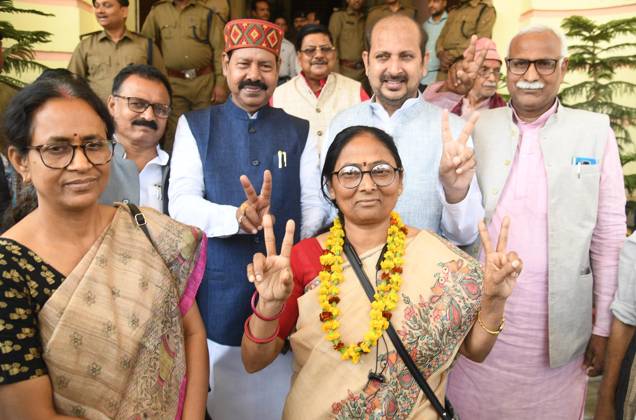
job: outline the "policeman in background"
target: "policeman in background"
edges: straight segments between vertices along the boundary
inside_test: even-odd
[[[347,5],[346,9],[337,11],[332,14],[329,23],[329,30],[333,38],[334,45],[337,50],[339,62],[338,72],[343,75],[358,81],[362,82],[365,76],[364,67],[361,56],[364,49],[364,40],[365,18],[363,12],[364,0],[346,0]]]
[[[145,64],[152,65],[166,75],[166,70],[162,56],[159,50],[152,40],[140,34],[128,30],[125,24],[128,13],[129,0],[93,0],[93,5],[96,18],[103,30],[82,35],[81,40],[75,49],[68,66],[70,71],[85,79],[98,96],[105,102],[109,96],[113,80],[120,70],[130,64]]]
[[[492,38],[492,32],[496,17],[496,12],[491,0],[462,0],[455,7],[449,10],[448,17],[436,43],[436,50],[440,65],[439,71],[437,75],[437,81],[445,80],[450,66],[457,61],[469,44],[472,35],[476,34],[478,38]]]
[[[369,33],[374,24],[382,18],[394,14],[398,14],[407,16],[415,19],[417,11],[414,7],[406,6],[403,2],[406,0],[384,0],[384,4],[373,7],[370,8],[366,21],[365,28],[365,33]]]
[[[219,15],[201,1],[193,0],[159,0],[152,7],[143,25],[141,33],[156,41],[163,54],[169,78],[173,91],[172,113],[169,119],[166,135],[163,146],[164,150],[171,151],[178,118],[186,112],[207,107],[212,103],[223,103],[227,96],[226,85],[221,66],[221,55],[224,47],[223,32],[224,25]]]

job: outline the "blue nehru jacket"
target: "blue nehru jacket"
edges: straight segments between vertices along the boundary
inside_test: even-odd
[[[289,115],[280,109],[266,106],[260,109],[253,120],[229,98],[225,104],[187,113],[186,118],[197,144],[202,164],[205,188],[205,199],[215,203],[237,206],[247,199],[239,181],[241,175],[247,175],[258,192],[262,184],[264,170],[269,169],[272,174],[273,186],[270,213],[276,216],[275,231],[277,245],[279,250],[284,235],[286,220],[293,219],[296,223],[295,243],[299,237],[301,214],[300,160],[308,135],[309,125],[307,121]],[[206,271],[197,296],[197,301],[206,326],[208,339],[223,345],[240,346],[244,322],[251,313],[250,299],[255,287],[246,278],[246,267],[256,252],[265,252],[263,233],[256,234],[238,234],[223,238],[209,238]]]

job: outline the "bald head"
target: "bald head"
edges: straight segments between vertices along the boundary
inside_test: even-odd
[[[366,50],[370,51],[373,40],[380,36],[385,36],[385,33],[399,30],[417,38],[420,52],[423,58],[425,54],[428,37],[422,26],[418,24],[415,20],[407,16],[395,14],[383,18],[377,21],[366,35]]]

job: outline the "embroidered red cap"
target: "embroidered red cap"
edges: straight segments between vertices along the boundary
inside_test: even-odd
[[[279,26],[267,21],[256,19],[237,19],[228,22],[224,27],[225,52],[243,48],[261,48],[271,52],[279,57],[283,38],[283,30]]]

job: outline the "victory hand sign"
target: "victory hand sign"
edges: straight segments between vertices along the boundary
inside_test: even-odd
[[[249,233],[256,234],[258,230],[262,230],[263,218],[269,212],[272,187],[272,178],[270,170],[266,170],[263,175],[263,182],[260,195],[257,195],[255,189],[247,176],[243,175],[239,178],[247,199],[241,204],[237,210],[236,215],[240,228]]]
[[[290,262],[290,258],[294,235],[295,225],[294,220],[287,220],[285,234],[282,244],[280,254],[277,254],[272,216],[268,214],[263,217],[264,236],[267,256],[260,253],[255,254],[252,262],[247,267],[247,276],[249,281],[254,283],[260,297],[258,305],[263,307],[261,311],[267,315],[279,312],[282,306],[292,292],[293,284],[293,279]]]
[[[454,141],[450,128],[448,111],[444,109],[442,117],[442,130],[443,148],[439,171],[440,180],[444,189],[446,200],[451,204],[459,202],[464,199],[467,193],[474,175],[476,163],[473,149],[467,146],[468,140],[479,117],[478,112],[474,112],[464,127],[458,138]]]
[[[491,242],[487,228],[483,220],[479,225],[479,232],[485,256],[483,290],[483,295],[484,299],[502,300],[504,301],[510,296],[515,285],[518,276],[522,269],[523,264],[521,260],[514,251],[508,252],[506,250],[510,221],[506,215],[502,223],[496,247],[495,248]]]

